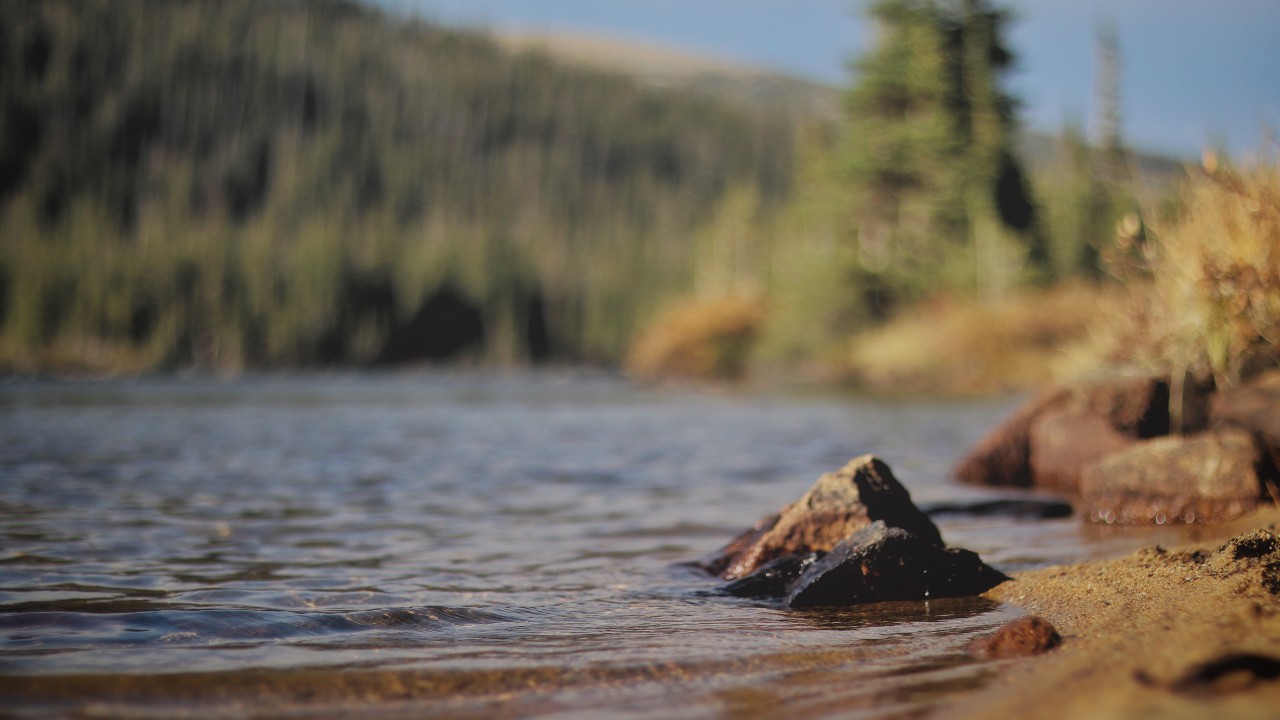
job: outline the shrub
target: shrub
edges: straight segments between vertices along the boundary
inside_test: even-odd
[[[885,325],[854,335],[850,343],[847,371],[851,384],[876,391],[917,393],[970,394],[1031,388],[1079,375],[1098,363],[1106,350],[1104,338],[1119,300],[1116,289],[1077,281],[1045,290],[1029,290],[1013,294],[998,303],[942,296],[902,312]]]
[[[1280,167],[1263,163],[1239,170],[1218,163],[1214,156],[1206,156],[1205,171],[1192,179],[1185,192],[1182,211],[1166,230],[1157,233],[1151,251],[1151,279],[1134,318],[1135,322],[1117,354],[1174,373],[1187,372],[1205,379],[1212,378],[1220,388],[1232,386],[1269,367],[1280,365]]]
[[[646,379],[664,379],[739,380],[746,374],[750,354],[763,323],[765,313],[763,305],[755,299],[735,296],[689,300],[674,306],[660,315],[643,331],[636,336],[627,357],[626,368],[631,375]]]

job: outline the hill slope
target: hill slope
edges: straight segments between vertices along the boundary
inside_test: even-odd
[[[0,3],[0,274],[0,358],[13,369],[64,363],[93,366],[234,368],[434,359],[613,359],[646,309],[689,283],[693,237],[731,187],[749,186],[765,198],[782,198],[792,178],[789,121],[684,89],[653,87],[615,73],[558,64],[541,54],[508,52],[484,37],[393,17],[348,2],[265,0],[53,0]]]

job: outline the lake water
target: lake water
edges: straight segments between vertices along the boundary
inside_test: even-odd
[[[868,451],[882,456],[920,504],[992,497],[946,479],[957,457],[1015,406],[1016,398],[958,403],[850,399],[846,397],[654,392],[596,374],[422,374],[96,383],[13,383],[0,387],[0,716],[171,717],[912,717],[987,681],[1001,666],[967,657],[967,642],[1019,614],[979,599],[886,604],[845,611],[785,611],[711,594],[716,582],[681,565],[713,551],[741,530],[803,493],[818,475]],[[1144,535],[1105,533],[1072,519],[939,518],[947,543],[974,550],[1003,572],[1115,554],[1146,543]]]

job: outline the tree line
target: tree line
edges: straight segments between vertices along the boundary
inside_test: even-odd
[[[853,329],[940,288],[995,296],[1014,285],[1092,272],[1120,194],[1101,184],[1088,143],[1068,136],[1052,172],[1030,173],[1018,159],[1016,105],[1001,83],[1014,58],[1002,41],[1007,14],[981,0],[882,0],[868,6],[881,40],[858,65],[838,123],[558,62],[537,52],[511,53],[476,33],[453,30],[339,0],[2,0],[0,18],[0,364],[14,370],[82,368],[228,370],[431,360],[617,362],[637,329],[680,297],[743,294],[767,301],[774,359],[823,354]]]
[[[481,36],[394,17],[353,3],[256,0],[54,0],[39,2],[0,2],[0,224],[0,318],[9,364],[31,367],[63,352],[101,351],[150,367],[236,368],[372,362],[461,352],[481,359],[514,362],[547,357],[591,362],[616,357],[633,324],[659,296],[681,286],[688,274],[688,238],[730,186],[748,185],[773,202],[787,194],[792,160],[787,121],[686,92],[659,91],[622,76],[563,67],[538,54],[509,55]],[[455,337],[414,338],[437,315],[456,327]]]

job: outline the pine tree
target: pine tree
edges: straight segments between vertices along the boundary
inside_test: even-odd
[[[1002,78],[1014,61],[1002,38],[1009,14],[980,0],[880,0],[868,8],[881,34],[876,48],[856,65],[858,81],[848,94],[848,167],[857,200],[857,241],[863,270],[883,277],[898,295],[907,297],[941,286],[998,295],[1008,288],[1029,260],[1042,263],[1046,257],[1035,233],[1034,209],[1015,153],[1016,103],[1002,88]]]

